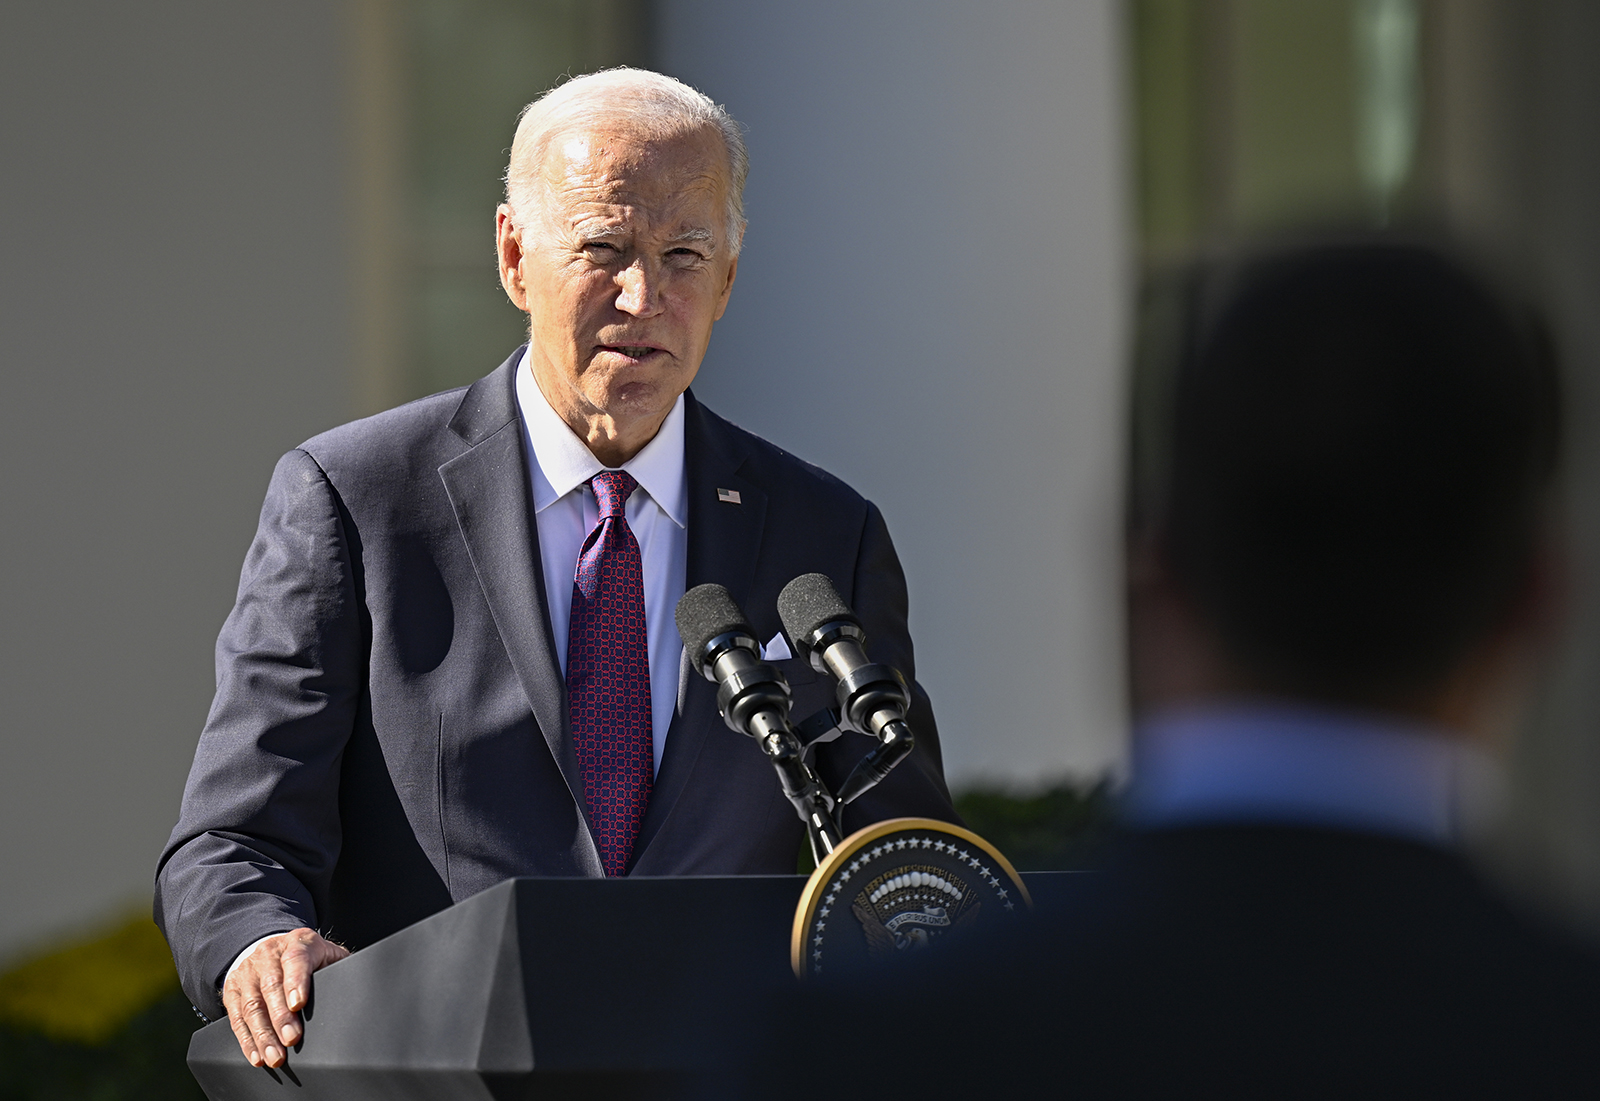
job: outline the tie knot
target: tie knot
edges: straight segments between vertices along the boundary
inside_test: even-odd
[[[624,517],[625,503],[639,484],[630,474],[622,470],[606,470],[597,474],[590,480],[597,502],[601,519]]]

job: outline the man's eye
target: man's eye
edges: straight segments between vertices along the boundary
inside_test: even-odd
[[[607,242],[586,242],[583,246],[584,251],[594,258],[610,258],[616,256],[619,252],[616,246]]]
[[[690,263],[699,261],[704,259],[704,255],[697,250],[685,247],[671,249],[667,254],[670,259],[679,263]]]

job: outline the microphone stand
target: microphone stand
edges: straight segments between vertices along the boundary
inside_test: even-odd
[[[806,825],[814,859],[818,864],[842,842],[842,832],[834,811],[839,804],[805,758],[805,749],[789,719],[790,695],[786,680],[776,667],[754,658],[755,641],[739,631],[712,638],[706,648],[715,655],[706,671],[718,682],[717,705],[727,725],[753,738],[774,767],[784,793]]]
[[[729,647],[712,663],[719,678],[718,707],[728,724],[754,738],[777,772],[782,789],[807,827],[814,861],[817,865],[842,842],[842,830],[838,815],[844,806],[875,786],[912,751],[915,738],[902,716],[910,698],[899,672],[882,665],[865,666],[849,674],[823,667],[838,676],[842,709],[827,708],[801,723],[798,732],[789,720],[789,688],[780,670],[766,662],[750,662],[743,649]],[[845,728],[875,736],[878,743],[853,768],[835,797],[805,758],[812,747],[834,737]],[[725,640],[713,639],[713,648]]]
[[[781,727],[775,727],[757,735],[757,741],[777,772],[783,791],[806,824],[814,862],[819,865],[825,857],[836,849],[842,841],[842,831],[835,816],[837,808],[841,806],[804,758],[804,749],[794,731],[785,720]]]

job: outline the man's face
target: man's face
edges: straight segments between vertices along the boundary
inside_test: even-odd
[[[719,136],[709,129],[667,140],[649,140],[625,123],[599,123],[552,136],[541,173],[547,194],[541,209],[518,211],[515,225],[503,205],[498,218],[502,280],[513,302],[530,314],[530,361],[537,383],[558,414],[588,440],[600,458],[607,438],[634,452],[649,439],[698,371],[714,324],[726,307],[737,264],[726,230],[727,158]]]

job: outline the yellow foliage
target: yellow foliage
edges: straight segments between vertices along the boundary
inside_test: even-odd
[[[45,952],[0,975],[0,1021],[58,1039],[90,1044],[103,1042],[144,1009],[177,986],[176,971],[163,936],[147,916],[123,922],[106,933]]]

